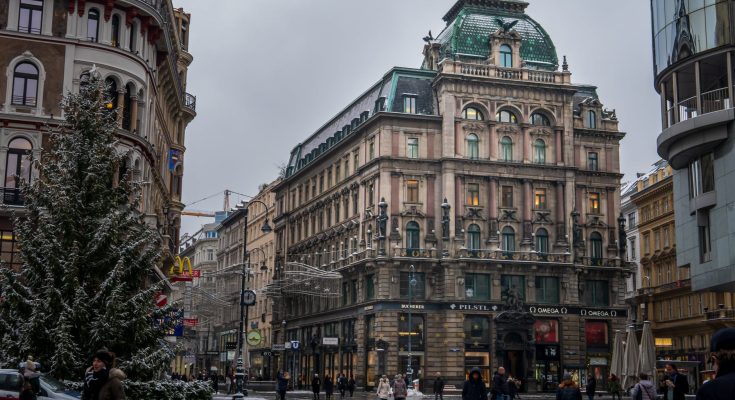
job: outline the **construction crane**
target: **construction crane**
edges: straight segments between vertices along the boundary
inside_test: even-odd
[[[223,208],[221,209],[226,211],[230,210],[230,195],[235,194],[246,197],[251,198],[253,197],[251,196],[235,192],[226,188],[223,192],[219,192],[196,201],[186,205],[188,207],[212,198],[223,193],[224,195]],[[215,218],[215,211],[191,210],[186,210],[182,211],[182,216],[200,217],[204,217]]]

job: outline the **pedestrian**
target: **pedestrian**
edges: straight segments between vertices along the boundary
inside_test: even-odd
[[[586,395],[587,395],[589,400],[593,400],[596,392],[596,380],[594,376],[595,375],[589,374],[587,380],[586,391]]]
[[[562,382],[560,384],[556,396],[556,400],[582,400],[582,395],[580,390],[576,383],[572,379],[571,375],[568,373],[564,373]]]
[[[332,400],[333,391],[334,389],[334,384],[330,376],[326,374],[324,381],[324,388],[325,392],[326,400]]]
[[[350,394],[350,398],[352,398],[353,397],[356,385],[356,383],[352,374],[350,374],[350,377],[348,381],[348,390]]]
[[[82,400],[122,400],[126,398],[124,393],[122,381],[126,378],[125,374],[119,369],[113,368],[115,359],[114,355],[106,350],[99,350],[94,355],[92,359],[92,364],[85,373],[82,395]]]
[[[393,385],[393,396],[395,400],[405,400],[408,394],[407,391],[407,385],[404,378],[401,374],[396,374]]]
[[[479,368],[473,368],[470,373],[468,377],[467,381],[464,382],[462,392],[462,400],[487,400],[487,389],[482,379],[481,373]]]
[[[433,386],[434,393],[435,395],[434,400],[443,400],[443,394],[445,383],[442,377],[440,372],[436,372],[436,377],[434,381]]]
[[[505,374],[505,368],[501,366],[497,371],[493,378],[492,391],[492,398],[496,400],[510,400],[510,393],[509,386],[507,378]]]
[[[25,364],[23,371],[23,375],[26,381],[30,383],[33,393],[37,395],[40,393],[40,374],[37,370],[37,365],[34,361],[33,357],[29,355]]]
[[[727,399],[731,400],[735,394],[735,328],[726,328],[715,333],[712,337],[710,345],[710,349],[716,377],[706,383],[698,390],[696,400],[718,400]]]
[[[685,395],[689,393],[689,385],[687,377],[679,373],[677,366],[673,363],[665,364],[666,375],[660,386],[661,393],[664,395],[664,400],[685,400]]]
[[[347,379],[344,374],[340,373],[337,379],[337,386],[340,393],[340,400],[343,400],[345,396],[345,393],[347,389]]]
[[[212,387],[216,395],[218,392],[218,390],[219,378],[217,374],[213,372],[210,376],[210,379]]]
[[[379,380],[378,386],[376,391],[378,399],[383,400],[388,400],[392,393],[392,388],[391,390],[390,384],[386,375],[382,375],[382,376]]]
[[[652,381],[650,381],[648,375],[645,373],[639,373],[639,382],[632,388],[630,393],[633,400],[656,400],[657,396],[656,390],[654,385]]]
[[[619,378],[615,374],[611,374],[609,381],[608,389],[612,396],[612,399],[614,400],[617,395],[618,400],[621,400],[621,396],[622,388]]]
[[[314,374],[314,376],[311,383],[313,395],[313,399],[315,400],[319,400],[319,394],[321,385],[321,381],[318,374]]]
[[[21,400],[36,400],[37,398],[36,394],[30,382],[26,380],[25,379],[22,390],[18,399]]]
[[[509,396],[510,400],[514,400],[516,398],[521,398],[518,394],[518,390],[521,383],[520,381],[515,379],[511,376],[509,374],[508,379],[508,383],[507,381]]]
[[[277,376],[277,385],[276,390],[280,400],[286,400],[286,393],[288,386],[288,377],[289,379],[288,373],[283,370],[284,369],[279,369]]]

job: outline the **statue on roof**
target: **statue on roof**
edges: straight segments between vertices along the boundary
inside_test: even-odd
[[[507,22],[501,18],[496,18],[495,20],[503,32],[510,32],[510,31],[519,21],[520,20],[515,20],[511,22]]]
[[[435,40],[435,39],[432,34],[431,30],[430,30],[427,36],[426,35],[423,39],[426,43],[430,43]]]

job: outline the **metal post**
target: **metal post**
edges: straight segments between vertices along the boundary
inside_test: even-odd
[[[236,372],[236,392],[232,398],[235,399],[241,399],[245,396],[247,396],[247,390],[243,388],[244,369],[243,368],[243,342],[244,318],[248,309],[245,305],[245,301],[244,297],[246,287],[247,267],[245,263],[245,259],[247,256],[247,236],[248,214],[248,208],[246,207],[244,211],[243,248],[242,273],[241,278],[240,305],[240,316],[238,338],[238,354]]]
[[[412,304],[413,288],[417,283],[414,275],[415,271],[415,267],[412,265],[410,265],[409,272],[410,272],[409,281],[409,296],[408,319],[408,363],[406,371],[406,374],[409,380],[408,388],[413,388],[412,352]]]

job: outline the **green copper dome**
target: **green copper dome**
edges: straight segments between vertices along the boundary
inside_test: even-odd
[[[437,39],[441,46],[441,56],[450,58],[467,57],[488,58],[490,51],[489,45],[490,35],[494,33],[501,27],[501,23],[506,24],[518,21],[512,28],[522,36],[521,57],[526,63],[526,67],[548,70],[557,70],[559,65],[555,47],[547,32],[534,20],[527,15],[524,11],[528,3],[514,0],[459,0],[444,18],[448,25]]]

